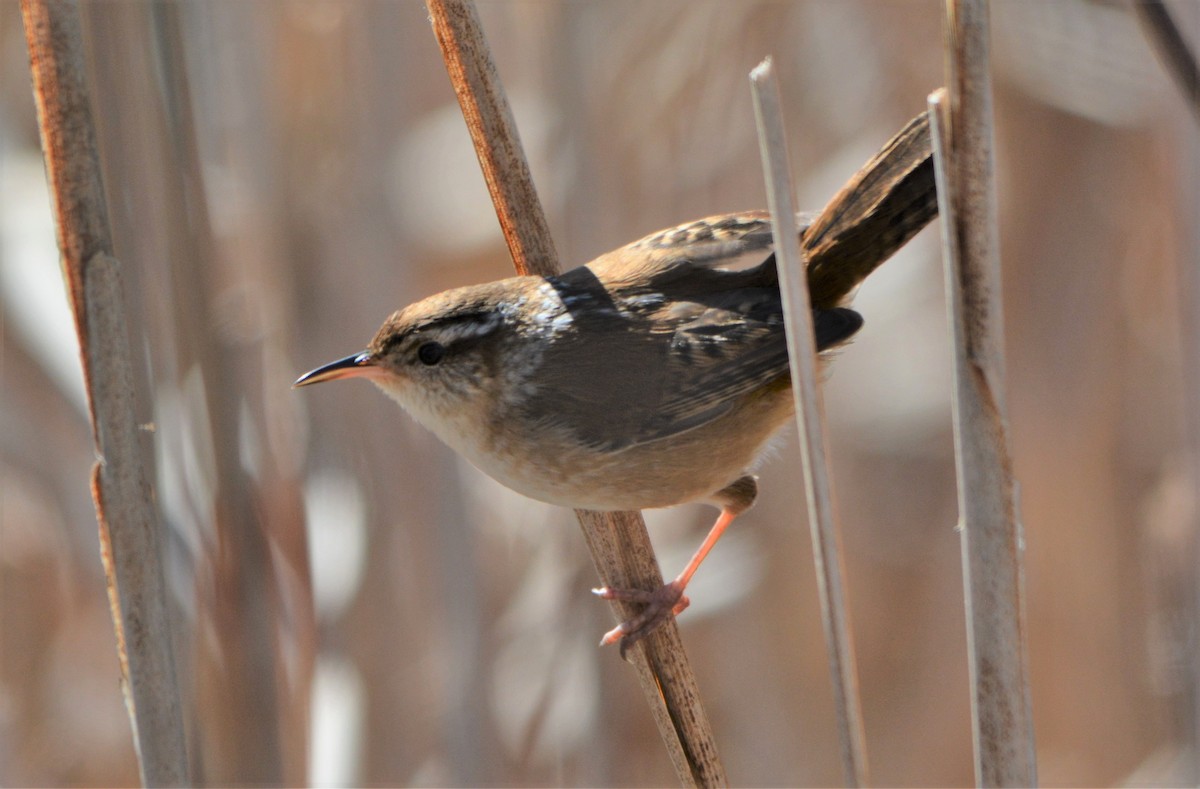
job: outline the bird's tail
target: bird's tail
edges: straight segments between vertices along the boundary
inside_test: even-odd
[[[932,220],[938,212],[928,115],[923,112],[891,139],[877,155],[856,173],[804,231],[802,240],[808,263],[809,289],[814,308],[828,308],[840,305],[856,286]]]

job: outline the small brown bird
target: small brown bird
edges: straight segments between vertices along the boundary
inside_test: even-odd
[[[721,268],[750,253],[771,254],[770,217],[760,212],[716,216],[656,233],[555,277],[522,276],[446,291],[390,315],[364,351],[310,371],[295,386],[358,376],[377,384],[417,420],[486,473],[518,493],[553,504],[592,510],[638,510],[703,500],[720,508],[720,516],[683,572],[657,590],[596,590],[600,596],[645,602],[643,614],[607,633],[602,643],[622,642],[622,651],[688,605],[683,590],[729,523],[754,502],[758,486],[750,472],[767,441],[792,418],[793,408],[781,300],[773,255],[750,269]],[[813,317],[818,351],[845,343],[863,324],[859,314],[838,304],[860,281],[937,213],[928,161],[928,134],[921,117],[897,136],[835,201],[803,235],[811,279],[826,272],[813,291]]]

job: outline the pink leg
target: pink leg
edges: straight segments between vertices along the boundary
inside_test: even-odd
[[[677,576],[676,580],[683,588],[687,585],[703,561],[736,516],[734,512],[726,508],[722,510],[718,519],[683,571]]]
[[[605,599],[643,603],[646,607],[638,615],[622,623],[604,635],[600,645],[608,645],[619,641],[623,658],[629,648],[663,624],[669,614],[677,615],[687,608],[690,601],[683,593],[692,577],[737,514],[725,507],[716,522],[686,566],[674,580],[664,584],[654,591],[613,589],[608,587],[592,590],[599,596]]]

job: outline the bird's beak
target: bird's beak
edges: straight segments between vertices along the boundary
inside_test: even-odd
[[[321,382],[353,377],[370,377],[382,370],[369,352],[365,351],[338,360],[309,371],[294,382],[293,388]]]

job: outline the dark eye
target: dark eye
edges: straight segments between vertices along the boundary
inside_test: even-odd
[[[439,343],[435,342],[429,342],[422,344],[418,349],[417,354],[419,361],[428,366],[432,366],[438,364],[443,358],[445,354],[445,347]]]

